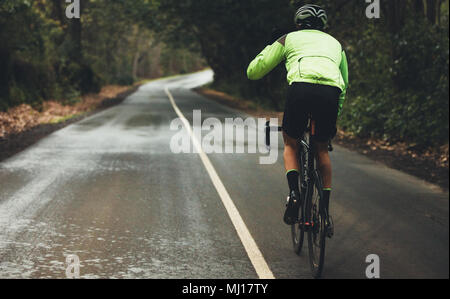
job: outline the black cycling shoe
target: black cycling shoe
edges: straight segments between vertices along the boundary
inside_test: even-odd
[[[328,221],[326,221],[327,232],[327,236],[328,238],[332,238],[334,234],[334,224],[331,216],[330,215]]]
[[[300,204],[300,195],[299,191],[291,191],[290,195],[289,195],[287,204],[286,205],[286,210],[283,218],[284,222],[288,225],[292,225],[296,223],[298,221],[298,217]]]

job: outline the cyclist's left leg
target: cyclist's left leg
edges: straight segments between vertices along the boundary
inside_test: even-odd
[[[290,191],[289,194],[283,219],[286,224],[291,225],[295,224],[298,218],[299,214],[299,209],[301,202],[299,186],[299,165],[297,157],[297,153],[298,149],[297,140],[291,137],[285,132],[283,132],[284,143],[285,145],[284,154],[284,158],[286,171],[286,175]]]
[[[308,86],[302,83],[293,83],[288,89],[288,96],[285,105],[283,120],[283,136],[285,148],[284,151],[284,160],[287,176],[290,191],[299,191],[299,185],[298,180],[300,168],[298,164],[298,140],[302,135],[306,128],[307,123],[308,111],[307,103],[306,99],[308,98]]]
[[[298,140],[305,130],[307,119],[307,111],[302,103],[305,96],[305,88],[303,84],[295,83],[288,88],[288,97],[286,103],[283,120],[283,135],[285,147],[284,152],[284,159],[286,170],[286,175],[290,191],[289,194],[287,206],[284,217],[285,224],[295,224],[298,219],[299,205],[300,207],[301,202],[299,186],[299,176],[300,166],[298,162]]]
[[[291,137],[285,132],[283,132],[284,146],[284,162],[290,190],[294,190],[299,191],[298,180],[298,174],[300,167],[299,168],[297,153],[298,155],[298,146],[297,139]],[[293,176],[297,175],[296,179],[290,179],[290,174]]]

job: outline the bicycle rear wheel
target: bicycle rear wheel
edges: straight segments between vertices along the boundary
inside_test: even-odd
[[[308,232],[308,237],[309,257],[311,269],[314,278],[319,278],[321,277],[324,265],[325,254],[326,226],[325,216],[322,212],[320,206],[323,196],[323,190],[320,176],[316,171],[314,172],[313,183],[311,193],[308,197],[306,209],[307,208],[310,216],[311,226]]]

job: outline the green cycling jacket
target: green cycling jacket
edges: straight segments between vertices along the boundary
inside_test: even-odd
[[[303,82],[333,86],[338,87],[342,92],[339,99],[339,113],[340,115],[345,98],[348,85],[348,68],[346,55],[341,45],[335,38],[330,35],[318,30],[300,30],[286,35],[271,45],[267,46],[250,64],[247,70],[247,75],[250,80],[257,80],[262,78],[284,60],[287,71],[287,80],[290,86],[294,82]]]

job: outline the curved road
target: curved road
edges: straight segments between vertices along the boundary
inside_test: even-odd
[[[258,251],[256,264],[263,261],[274,278],[311,278],[307,255],[297,256],[293,253],[289,227],[281,222],[287,190],[282,162],[282,145],[278,146],[278,159],[275,164],[259,165],[260,154],[236,154],[214,153],[205,155],[212,169],[206,170],[204,157],[197,153],[173,153],[169,145],[175,133],[190,140],[186,129],[170,130],[170,123],[179,116],[174,107],[192,124],[193,110],[201,110],[203,119],[214,117],[223,122],[225,118],[245,118],[249,116],[206,99],[189,90],[212,80],[212,72],[206,72],[155,81],[143,86],[121,104],[53,133],[33,146],[0,164],[0,278],[64,278],[66,274],[66,255],[75,254],[80,258],[80,276],[87,278],[258,278],[259,273],[251,256],[255,257],[253,244]],[[332,155],[334,166],[334,186],[331,208],[335,219],[336,235],[328,243],[324,278],[365,278],[366,256],[376,253],[381,259],[381,278],[449,278],[449,195],[415,178],[384,166],[338,146]],[[223,202],[224,191],[238,213],[229,213]],[[244,147],[256,141],[251,133],[247,140],[236,140],[236,146]],[[244,224],[240,235],[235,228],[236,223]],[[217,181],[225,188],[218,192]],[[175,102],[170,101],[165,87]],[[211,170],[218,176],[212,179]]]

